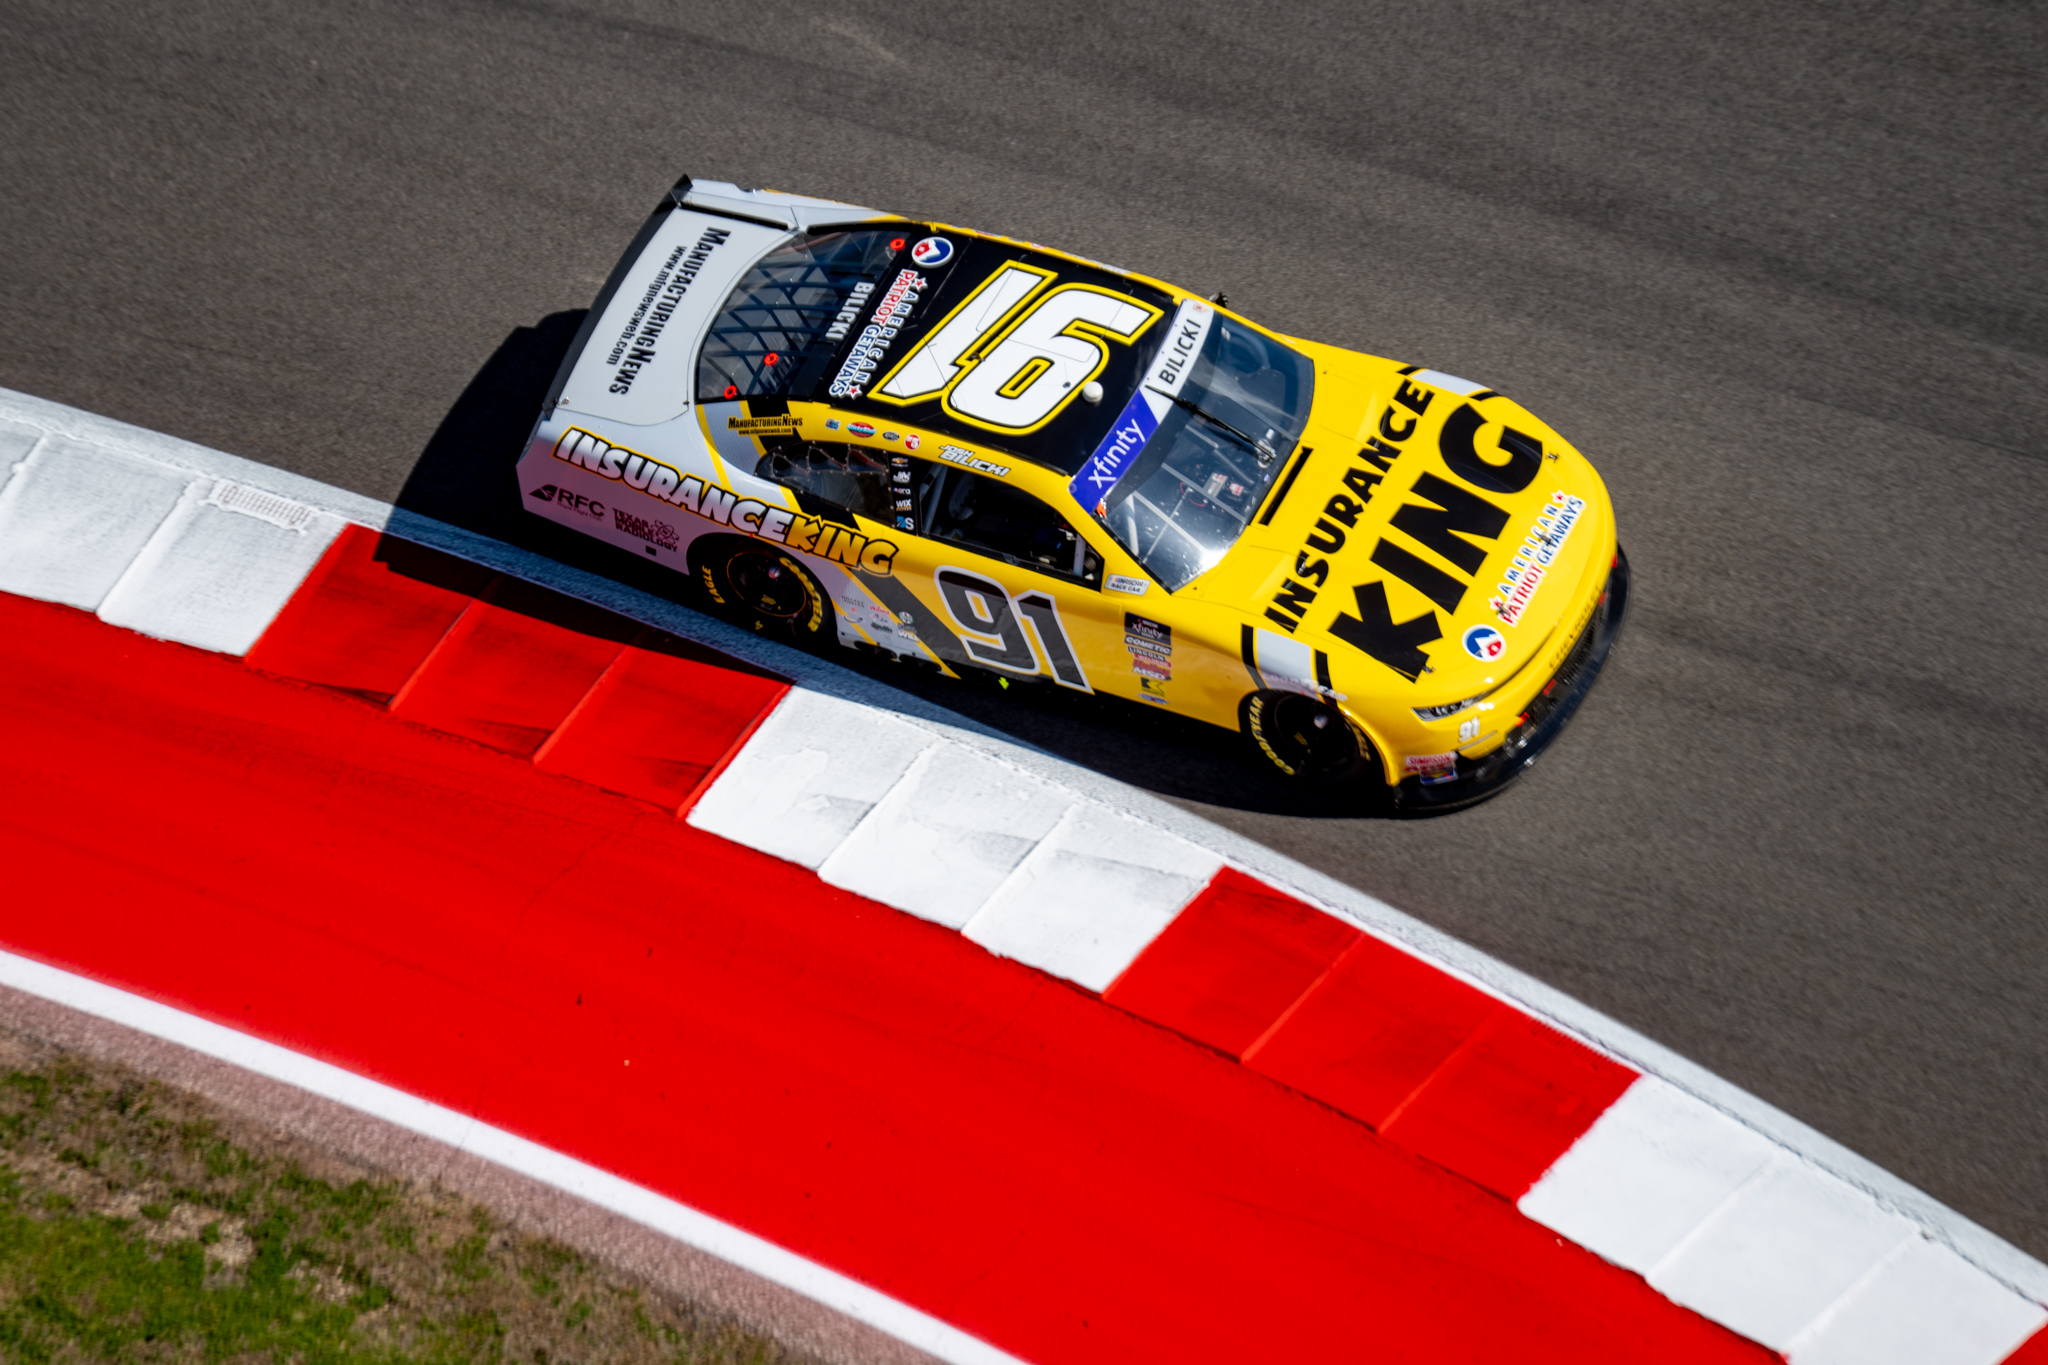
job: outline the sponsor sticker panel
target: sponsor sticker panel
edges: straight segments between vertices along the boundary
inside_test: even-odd
[[[922,298],[930,282],[920,271],[906,268],[900,271],[875,305],[869,321],[863,328],[828,387],[828,396],[838,399],[857,399],[866,391],[875,372],[883,366],[900,331]]]
[[[1517,626],[1537,594],[1588,505],[1586,499],[1556,489],[1542,509],[1506,569],[1488,605],[1503,624]]]
[[[1436,785],[1453,781],[1457,778],[1456,766],[1458,754],[1454,751],[1443,753],[1405,756],[1403,762],[1405,774],[1418,777],[1423,785]]]

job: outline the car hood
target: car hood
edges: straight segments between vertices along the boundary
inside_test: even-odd
[[[1512,400],[1453,377],[1330,348],[1307,347],[1318,362],[1317,394],[1307,431],[1258,519],[1222,562],[1183,592],[1243,609],[1250,627],[1314,651],[1320,684],[1339,692],[1396,695],[1413,706],[1443,705],[1504,686],[1559,634],[1580,625],[1615,550],[1612,509],[1605,487],[1588,462],[1549,427]]]

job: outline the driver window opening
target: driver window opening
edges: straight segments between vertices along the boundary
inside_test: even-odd
[[[755,466],[754,474],[799,492],[878,521],[892,521],[894,514],[889,463],[860,447],[847,444],[797,440],[770,444]]]
[[[1036,571],[1098,586],[1103,562],[1087,541],[1056,510],[1018,488],[967,471],[919,461],[925,466],[918,479],[916,502],[922,513],[924,534],[936,540],[958,543]]]

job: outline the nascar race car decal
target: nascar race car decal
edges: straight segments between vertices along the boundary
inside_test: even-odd
[[[1379,780],[1420,805],[1475,800],[1513,779],[1556,734],[1596,676],[1620,625],[1629,585],[1604,484],[1579,452],[1511,399],[1447,374],[1281,336],[1170,285],[1021,242],[797,196],[684,180],[652,215],[587,317],[519,464],[524,506],[685,575],[713,609],[792,638],[1137,701],[1241,732],[1259,760],[1298,778]]]

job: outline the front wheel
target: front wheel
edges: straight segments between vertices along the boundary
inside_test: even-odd
[[[1318,784],[1336,784],[1354,782],[1378,767],[1371,742],[1353,726],[1334,705],[1299,693],[1262,691],[1247,696],[1241,705],[1241,728],[1257,755],[1273,769],[1293,780]]]
[[[697,562],[697,580],[718,613],[740,625],[802,643],[832,641],[835,631],[831,603],[815,577],[788,551],[758,542],[746,541],[708,546]]]

